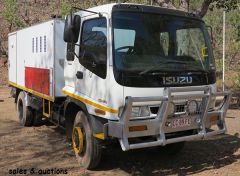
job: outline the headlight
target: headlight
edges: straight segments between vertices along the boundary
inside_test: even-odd
[[[132,107],[131,117],[139,117],[140,113],[140,107]]]
[[[197,101],[193,100],[192,100],[188,103],[187,108],[187,110],[189,114],[193,114],[197,113],[198,108],[198,104]]]
[[[131,117],[129,118],[142,117],[149,117],[151,116],[150,109],[148,106],[135,106],[133,107],[132,108]],[[122,107],[120,108],[119,109],[119,116],[120,118],[123,112],[123,109],[125,108]]]
[[[140,117],[143,117],[150,116],[150,111],[149,107],[145,106],[144,106],[140,108]]]
[[[140,107],[132,107],[132,110],[131,117],[145,117],[150,116],[150,111],[148,106],[144,106]]]

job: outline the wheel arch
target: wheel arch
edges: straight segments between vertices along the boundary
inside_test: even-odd
[[[72,135],[72,131],[74,122],[76,115],[79,111],[82,111],[88,114],[87,109],[84,103],[81,102],[70,97],[67,97],[67,98],[64,105],[64,112],[65,124],[66,130],[67,140],[71,141]]]
[[[24,91],[20,89],[15,87],[11,87],[11,92],[10,93],[13,98],[14,98],[14,102],[17,103],[18,97],[20,93],[20,92]]]
[[[76,100],[70,97],[67,97],[64,107],[64,111],[65,123],[67,139],[70,141],[71,141],[72,135],[73,126],[74,122],[76,116],[79,111],[83,111],[86,115],[88,119],[94,134],[98,134],[103,133],[107,134],[106,129],[107,131],[105,124],[108,122],[107,119],[106,119],[89,114],[86,106],[84,103],[78,100]],[[106,137],[105,135],[104,139]]]

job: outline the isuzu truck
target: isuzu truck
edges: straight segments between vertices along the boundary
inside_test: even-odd
[[[72,142],[72,146],[78,161],[88,169],[94,169],[99,163],[103,146],[109,147],[112,141],[118,141],[123,151],[142,148],[162,146],[174,153],[179,152],[186,141],[199,140],[225,133],[226,129],[225,118],[231,96],[230,92],[216,92],[216,68],[211,43],[211,37],[205,24],[200,18],[193,14],[180,11],[151,6],[135,4],[119,4],[115,3],[103,5],[69,14],[64,21],[60,19],[55,19],[20,30],[9,34],[9,84],[12,88],[11,94],[15,99],[18,117],[22,126],[31,126],[35,125],[44,118],[65,129],[68,140]],[[222,101],[216,105],[216,97]]]

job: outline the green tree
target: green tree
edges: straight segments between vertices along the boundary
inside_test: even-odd
[[[60,11],[60,15],[63,17],[68,14],[69,14],[69,13],[71,10],[72,5],[68,0],[64,0],[61,2]]]
[[[226,29],[228,30],[227,33],[232,35],[227,35],[227,43],[231,43],[231,45],[227,45],[227,56],[229,59],[230,64],[235,63],[236,61],[236,57],[239,53],[240,43],[240,16],[239,11],[235,10],[236,11],[232,11],[227,14],[228,15],[227,22],[228,22],[227,25],[228,28]]]
[[[22,27],[23,25],[23,24],[18,15],[18,11],[17,0],[4,0],[3,2],[5,7],[3,11],[2,10],[2,15],[5,20],[9,23],[9,31],[12,31],[12,27]]]
[[[200,7],[199,7],[192,12],[202,17],[204,17],[209,9],[209,8],[212,9],[215,7],[219,9],[224,9],[227,11],[229,11],[238,8],[240,4],[239,5],[239,0],[199,0],[197,3],[196,0],[179,0],[179,4],[178,6],[174,5],[176,4],[176,1],[174,0],[153,0],[154,3],[160,5],[158,6],[165,7],[175,9],[179,9],[184,11],[193,10],[189,8],[190,3],[191,4],[195,4],[195,3],[199,4],[200,2]]]

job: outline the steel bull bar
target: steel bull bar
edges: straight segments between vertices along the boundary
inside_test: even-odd
[[[164,96],[152,97],[127,97],[124,108],[119,121],[109,121],[108,128],[108,135],[119,139],[121,146],[123,151],[128,151],[126,150],[158,146],[163,146],[167,144],[175,143],[179,142],[203,139],[220,134],[224,134],[226,131],[226,127],[225,118],[227,110],[228,109],[231,97],[231,93],[227,91],[218,93],[213,93],[210,86],[203,87],[194,87],[172,88],[164,88]],[[200,118],[199,126],[194,128],[198,131],[194,134],[166,139],[166,128],[165,124],[169,116],[169,105],[172,101],[181,100],[193,100],[196,99],[202,99]],[[159,109],[156,117],[152,119],[138,120],[130,120],[133,105],[137,106],[156,104],[156,101],[160,103]],[[219,118],[220,125],[218,125],[218,129],[213,131],[209,131],[206,127],[206,123],[207,117],[211,116],[216,114]],[[141,137],[145,136],[155,136],[157,140],[138,143],[130,143],[129,140],[130,138]],[[221,96],[224,97],[222,102],[218,109],[210,109],[211,100]],[[135,126],[145,125],[147,130],[139,131],[130,131],[128,127]]]

